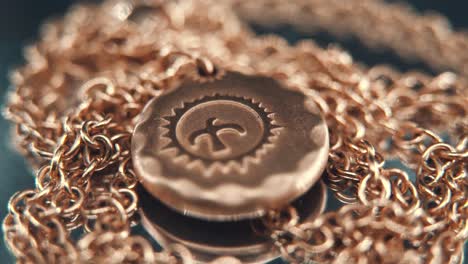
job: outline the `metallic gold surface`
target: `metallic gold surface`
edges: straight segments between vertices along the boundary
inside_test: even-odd
[[[244,263],[264,263],[281,255],[271,240],[268,231],[261,233],[256,229],[262,227],[262,219],[257,219],[236,221],[218,222],[206,221],[182,215],[167,207],[142,188],[138,191],[141,207],[142,224],[155,239],[165,248],[170,249],[172,245],[181,244],[188,248],[197,263],[208,263],[214,260],[219,256],[231,256],[235,257]],[[326,200],[326,186],[321,182],[319,182],[305,194],[291,203],[293,207],[297,212],[299,224],[309,224],[324,211]]]
[[[143,111],[134,131],[132,142],[132,156],[134,168],[144,187],[151,193],[169,206],[185,214],[212,220],[229,220],[261,216],[268,210],[281,208],[307,191],[321,176],[328,158],[328,129],[312,99],[307,97],[300,91],[285,87],[270,78],[255,76],[248,76],[233,72],[227,72],[218,80],[207,82],[189,82],[165,92],[149,102]]]
[[[255,35],[233,11],[235,4],[258,2],[266,13],[276,3],[265,1],[110,1],[97,5],[81,5],[71,10],[63,19],[47,24],[40,40],[27,50],[26,64],[11,75],[15,89],[9,98],[6,116],[16,124],[15,142],[37,171],[35,189],[19,191],[11,198],[3,225],[6,243],[20,263],[190,263],[194,259],[186,246],[176,245],[157,252],[145,238],[130,234],[138,207],[137,178],[133,169],[130,147],[137,116],[151,99],[187,80],[214,80],[221,71],[237,71],[247,75],[263,75],[285,86],[304,90],[324,115],[330,134],[330,148],[324,181],[339,200],[349,204],[336,211],[323,214],[312,223],[300,224],[292,207],[267,212],[262,220],[282,258],[292,263],[316,262],[333,263],[462,263],[463,247],[468,237],[468,194],[466,172],[468,140],[466,67],[460,67],[458,73],[445,72],[435,76],[416,73],[401,73],[387,66],[366,67],[353,62],[351,55],[335,47],[319,48],[311,39],[291,46],[279,37]],[[397,6],[376,0],[360,2],[349,1],[371,15],[346,14],[363,23],[370,17],[379,19],[383,11],[391,9],[395,23],[376,23],[371,26],[393,25],[406,29],[413,26],[399,24],[417,17],[418,30],[410,31],[419,44],[408,45],[420,55],[431,55],[444,59],[438,63],[455,67],[466,64],[464,43],[468,43],[466,36],[427,16],[404,12]],[[193,127],[184,125],[181,130],[196,134],[184,144],[209,145],[220,125],[215,119]],[[277,5],[291,20],[312,9],[298,1],[280,1],[293,4],[288,6]],[[398,157],[414,171],[415,183],[406,172],[385,166],[385,159]],[[229,122],[228,132],[222,130],[217,146],[228,146],[220,138],[242,134],[242,129]],[[186,151],[213,159],[213,148],[196,148]],[[86,232],[77,242],[69,234],[78,227]],[[252,106],[243,112],[246,117],[262,113],[261,109],[251,110]],[[237,147],[235,152],[221,153],[225,158],[245,151]],[[228,257],[219,256],[213,263],[226,263]],[[452,140],[446,141],[440,136],[445,130]],[[339,12],[341,5],[324,4]],[[239,106],[237,100],[222,107]],[[229,263],[241,262],[229,256]],[[377,33],[376,38],[385,40],[384,35]],[[441,53],[425,52],[434,48]],[[281,184],[271,189],[273,194]]]

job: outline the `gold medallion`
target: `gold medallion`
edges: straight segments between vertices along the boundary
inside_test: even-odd
[[[270,78],[244,75],[230,71],[218,80],[203,83],[194,81],[188,82],[166,92],[149,102],[142,113],[133,135],[132,146],[133,161],[136,172],[145,188],[165,204],[185,214],[212,220],[229,220],[249,218],[259,216],[269,209],[281,208],[307,191],[320,177],[327,161],[328,149],[328,133],[326,124],[311,100],[301,92],[284,86]]]

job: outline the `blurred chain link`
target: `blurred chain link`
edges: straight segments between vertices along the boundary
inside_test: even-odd
[[[423,15],[419,15],[408,5],[403,2],[389,4],[382,0],[350,0],[346,1],[336,0],[296,0],[292,1],[270,0],[249,1],[233,0],[243,19],[266,26],[273,26],[285,23],[292,25],[299,30],[307,32],[326,31],[339,36],[355,36],[369,47],[376,48],[389,48],[406,58],[416,58],[429,64],[437,70],[451,70],[459,72],[464,75],[468,75],[468,55],[462,51],[468,49],[468,32],[454,32],[447,18],[434,12],[427,12]]]
[[[10,96],[6,116],[16,124],[15,143],[37,170],[35,189],[17,192],[9,201],[9,212],[3,224],[7,244],[20,263],[189,263],[193,261],[190,252],[180,244],[157,253],[145,238],[131,234],[130,227],[135,224],[138,198],[135,189],[137,182],[130,159],[130,141],[136,117],[151,98],[185,79],[207,79],[223,73],[223,69],[270,76],[292,87],[310,88],[306,92],[316,101],[327,121],[331,137],[331,147],[325,181],[341,202],[350,203],[337,211],[325,214],[312,223],[299,224],[293,208],[286,208],[284,212],[270,212],[264,219],[264,224],[283,257],[293,263],[312,261],[334,263],[462,263],[464,243],[468,237],[467,123],[468,91],[464,78],[468,70],[464,56],[467,38],[450,30],[442,19],[431,16],[417,16],[401,5],[386,5],[379,1],[290,1],[199,1],[108,1],[99,6],[77,5],[62,20],[50,22],[44,26],[41,40],[26,50],[27,64],[11,75],[16,88]],[[376,66],[368,69],[353,63],[350,54],[335,47],[322,49],[309,40],[290,46],[284,39],[274,36],[256,36],[232,11],[232,5],[241,11],[242,18],[255,14],[267,14],[256,18],[269,23],[284,17],[289,22],[319,25],[338,31],[346,27],[365,41],[392,46],[406,56],[408,52],[438,66],[449,66],[458,69],[462,77],[447,72],[434,77],[418,73],[400,73],[387,66]],[[396,156],[416,171],[416,183],[412,182],[406,172],[384,167],[384,160]],[[78,228],[85,229],[85,235],[77,241],[70,239],[70,232]],[[232,257],[221,257],[213,263],[241,263]],[[452,139],[459,138],[458,142],[444,142],[439,135],[446,130]],[[421,46],[408,42],[417,39],[422,42]],[[407,41],[401,45],[402,35]]]

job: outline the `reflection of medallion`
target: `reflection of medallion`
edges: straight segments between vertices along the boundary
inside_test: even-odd
[[[218,94],[214,96],[207,96],[192,102],[186,102],[182,108],[173,109],[174,114],[163,118],[168,124],[164,126],[168,131],[163,135],[170,141],[162,148],[162,152],[169,153],[174,159],[186,155],[187,165],[197,163],[202,166],[205,174],[210,175],[216,172],[216,168],[225,173],[231,172],[231,169],[238,169],[240,173],[246,173],[248,163],[258,161],[262,153],[266,152],[265,147],[273,143],[275,138],[280,134],[281,127],[274,123],[274,114],[268,112],[259,103],[255,103],[252,99]]]
[[[233,256],[245,263],[264,263],[275,258],[280,255],[277,248],[269,237],[272,235],[267,232],[261,233],[255,231],[254,227],[258,228],[262,226],[260,219],[222,222],[215,222],[203,220],[182,215],[164,205],[143,189],[139,187],[138,192],[140,203],[140,214],[142,218],[142,224],[149,233],[161,246],[170,250],[173,244],[182,244],[189,249],[196,263],[208,263],[221,256]],[[320,181],[305,194],[291,203],[298,213],[300,224],[313,222],[324,210],[326,201],[326,186]]]
[[[132,143],[132,158],[135,171],[144,187],[153,195],[169,206],[185,214],[212,220],[229,220],[249,218],[260,216],[270,209],[283,207],[304,193],[319,179],[326,164],[328,156],[328,131],[325,123],[312,100],[299,91],[284,86],[271,78],[256,76],[249,76],[229,71],[221,79],[202,83],[195,81],[188,81],[172,89],[167,90],[149,102],[142,112],[133,134]]]

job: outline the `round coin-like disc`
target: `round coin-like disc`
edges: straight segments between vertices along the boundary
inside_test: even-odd
[[[268,210],[283,207],[306,192],[320,177],[327,161],[328,151],[328,132],[326,124],[311,99],[301,92],[284,86],[271,78],[256,76],[249,76],[229,71],[221,79],[210,82],[191,81],[169,90],[150,101],[144,109],[134,132],[132,142],[132,155],[135,171],[144,187],[153,195],[169,206],[185,214],[211,220],[231,220],[256,217]]]
[[[143,189],[139,189],[138,194],[140,202],[140,214],[142,218],[142,224],[152,237],[163,247],[170,250],[174,244],[182,244],[189,249],[196,263],[210,263],[221,256],[233,256],[247,264],[258,263],[264,263],[280,256],[279,252],[270,237],[270,233],[265,230],[261,231],[254,229],[263,226],[260,219],[220,222],[208,221],[182,215],[166,206]],[[326,188],[323,183],[319,182],[303,195],[291,204],[297,211],[299,218],[299,223],[313,222],[325,209],[326,197]]]

